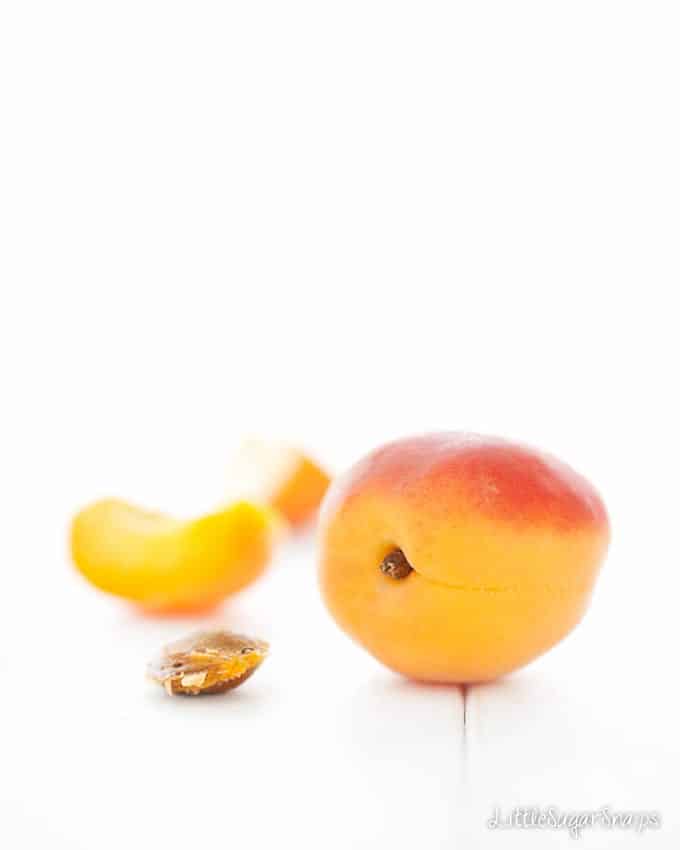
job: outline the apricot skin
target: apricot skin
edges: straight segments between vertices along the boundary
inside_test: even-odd
[[[560,461],[527,447],[492,438],[453,432],[400,440],[372,452],[332,485],[322,507],[320,526],[320,586],[326,605],[343,630],[392,670],[414,679],[431,682],[456,683],[489,681],[522,667],[561,640],[583,617],[610,538],[609,519],[599,495],[587,481]],[[400,580],[381,572],[381,561],[393,550],[401,550],[414,570]]]
[[[224,510],[185,522],[113,499],[97,502],[83,509],[72,521],[70,540],[72,558],[77,568],[92,584],[105,591],[132,601],[148,611],[158,613],[176,613],[193,612],[209,608],[251,583],[263,572],[270,560],[275,520],[271,511],[246,502],[235,503]]]

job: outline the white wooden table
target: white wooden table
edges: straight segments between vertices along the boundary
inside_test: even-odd
[[[561,812],[660,810],[663,828],[639,835],[620,829],[585,828],[578,847],[677,847],[680,836],[674,791],[679,761],[676,688],[664,688],[663,661],[648,651],[656,639],[647,618],[644,636],[636,632],[636,613],[645,599],[608,593],[612,576],[605,573],[590,615],[569,640],[531,668],[495,684],[462,689],[413,685],[383,669],[336,630],[317,595],[313,543],[303,540],[286,546],[267,577],[224,608],[222,623],[270,639],[273,654],[247,685],[228,695],[195,699],[172,698],[143,678],[146,660],[164,643],[195,627],[193,622],[143,620],[114,601],[95,594],[66,567],[55,569],[53,586],[36,601],[34,625],[26,629],[24,612],[5,604],[0,675],[3,686],[0,809],[4,846],[17,850],[39,847],[51,850],[118,850],[122,847],[354,848],[567,847],[572,843],[565,830],[488,829],[496,805],[506,818],[514,807],[554,807]],[[657,620],[660,640],[663,630],[662,606]]]

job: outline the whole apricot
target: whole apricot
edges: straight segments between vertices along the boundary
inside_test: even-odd
[[[351,637],[391,669],[413,679],[445,683],[488,681],[525,665],[560,641],[582,618],[609,541],[609,520],[602,500],[590,483],[559,460],[527,447],[495,438],[452,432],[410,438],[391,443],[366,456],[331,486],[322,508],[320,527],[320,584],[324,600],[336,621]]]

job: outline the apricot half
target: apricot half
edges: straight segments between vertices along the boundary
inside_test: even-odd
[[[349,635],[391,669],[416,680],[446,683],[486,682],[525,665],[562,639],[583,617],[609,540],[609,522],[602,500],[586,480],[560,461],[534,450],[499,439],[454,432],[405,439],[384,446],[363,459],[333,484],[323,504],[320,525],[320,584],[324,600],[336,621]]]
[[[88,506],[74,518],[71,529],[71,550],[74,564],[88,580],[102,590],[125,598],[155,612],[200,610],[216,604],[229,595],[245,587],[262,573],[269,562],[277,521],[271,511],[246,502],[236,503],[223,510],[189,521],[181,521],[116,500],[103,500]]]
[[[244,441],[232,462],[228,477],[232,492],[245,495],[259,503],[269,505],[277,511],[293,529],[300,529],[309,523],[315,516],[330,482],[329,475],[318,463],[305,453],[288,445],[253,439]]]

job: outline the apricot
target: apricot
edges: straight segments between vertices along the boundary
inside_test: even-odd
[[[322,507],[320,523],[320,586],[325,603],[341,628],[389,668],[408,677],[429,682],[459,683],[488,681],[522,667],[564,638],[583,616],[610,538],[609,523],[603,502],[589,482],[555,458],[532,449],[495,438],[452,432],[395,441],[369,454],[332,485]]]
[[[147,511],[119,500],[103,500],[86,507],[73,519],[70,538],[72,558],[77,568],[92,584],[109,593],[125,598],[151,611],[196,611],[213,606],[248,585],[262,573],[269,562],[278,520],[270,510],[245,502],[236,503],[218,512],[188,521],[181,521],[160,513]]]
[[[232,465],[229,476],[231,489],[245,493],[254,500],[272,506],[295,529],[300,529],[309,523],[316,514],[330,482],[329,474],[314,460],[302,451],[286,445],[252,439],[244,442]]]

